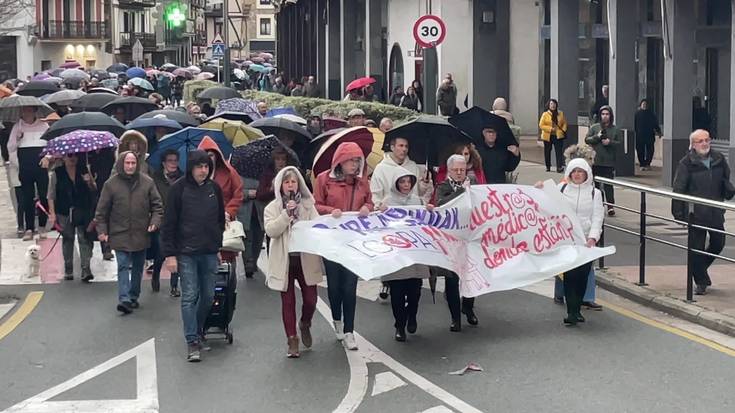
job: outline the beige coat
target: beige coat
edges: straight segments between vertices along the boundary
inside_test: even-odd
[[[298,209],[298,220],[311,220],[320,217],[314,205],[314,198],[308,189],[300,172],[295,167],[289,166],[281,170],[274,180],[274,187],[276,199],[267,205],[264,211],[264,217],[265,231],[270,239],[268,260],[266,276],[266,285],[275,291],[287,292],[288,284],[289,259],[294,258],[289,256],[288,248],[291,234],[291,220],[282,204],[282,198],[280,190],[284,175],[287,171],[293,171],[298,178],[301,197]],[[301,253],[300,257],[306,283],[311,286],[320,283],[324,276],[324,271],[321,257],[311,254]]]

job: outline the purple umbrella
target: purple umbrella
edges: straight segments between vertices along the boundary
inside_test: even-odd
[[[188,70],[184,68],[176,68],[172,73],[176,76],[178,76],[183,77],[187,79],[191,79],[193,78],[193,74]]]
[[[67,61],[61,65],[59,67],[63,69],[77,68],[82,66],[81,64],[76,61],[72,60],[68,61]]]
[[[76,130],[60,136],[49,141],[47,145],[42,152],[43,156],[49,155],[59,158],[71,154],[85,153],[108,148],[114,148],[118,146],[118,141],[114,134],[106,131],[80,130]]]
[[[32,81],[39,81],[46,80],[52,76],[47,73],[39,73],[32,78]]]

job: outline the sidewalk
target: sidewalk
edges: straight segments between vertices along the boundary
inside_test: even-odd
[[[646,259],[646,281],[648,285],[643,287],[637,285],[639,274],[638,262],[637,237],[608,229],[607,238],[615,237],[616,241],[625,240],[625,245],[618,245],[617,256],[606,261],[606,268],[597,272],[598,286],[632,300],[735,337],[735,280],[732,276],[735,270],[735,265],[719,260],[709,269],[713,284],[706,296],[695,296],[693,304],[686,302],[686,255],[684,251],[648,241]],[[519,184],[530,184],[550,178],[559,181],[561,174],[545,171],[542,149],[522,151],[524,160],[536,159],[541,152],[541,163],[522,161],[519,167]],[[647,228],[648,235],[686,245],[686,230],[676,225],[649,218]],[[618,209],[616,217],[606,217],[606,223],[626,228],[637,232],[640,224],[638,215]],[[615,188],[616,204],[638,210],[640,197],[636,191]],[[666,217],[671,217],[669,200],[649,195],[647,202],[647,212]],[[735,257],[734,240],[730,239],[722,255]],[[725,228],[731,231],[735,226],[735,214],[727,213]],[[535,142],[528,143],[524,138],[521,143],[521,147],[535,146]],[[625,262],[617,265],[611,261]]]

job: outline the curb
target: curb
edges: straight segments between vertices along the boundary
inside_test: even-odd
[[[658,292],[650,288],[639,286],[628,281],[616,273],[606,270],[597,270],[596,274],[597,284],[604,289],[638,303],[703,326],[727,335],[735,337],[735,317],[723,314]]]

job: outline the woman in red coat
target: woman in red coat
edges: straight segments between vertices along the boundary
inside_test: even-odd
[[[452,154],[458,154],[463,156],[467,164],[467,176],[475,178],[474,179],[477,185],[487,184],[482,167],[482,159],[478,152],[475,148],[473,144],[459,143],[454,147]],[[442,164],[438,169],[435,181],[436,182],[440,183],[445,181],[447,177],[447,167],[445,162],[442,162]],[[431,203],[436,205],[436,192],[432,196]]]

